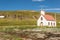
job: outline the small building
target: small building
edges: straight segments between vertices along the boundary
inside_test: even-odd
[[[0,18],[4,18],[6,16],[0,16]]]
[[[46,14],[45,15],[45,11],[41,10],[41,14],[37,21],[37,26],[44,26],[55,27],[56,25],[56,21],[53,16]]]

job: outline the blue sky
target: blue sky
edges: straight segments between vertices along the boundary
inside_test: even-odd
[[[59,12],[60,10],[60,0],[0,0],[0,10],[40,10],[41,8],[44,9],[55,12]]]

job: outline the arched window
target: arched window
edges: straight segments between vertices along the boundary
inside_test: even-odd
[[[54,25],[55,27],[55,22]]]
[[[42,20],[43,20],[42,16],[41,19]]]
[[[43,22],[40,23],[43,24]]]
[[[51,24],[52,26],[52,21]]]
[[[48,22],[48,25],[50,25],[50,22]]]

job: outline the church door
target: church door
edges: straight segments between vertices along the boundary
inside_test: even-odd
[[[42,23],[41,21],[40,26],[43,26],[43,22]]]

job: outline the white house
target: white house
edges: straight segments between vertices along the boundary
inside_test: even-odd
[[[0,18],[4,18],[6,16],[0,16]]]
[[[38,20],[37,21],[37,26],[47,26],[51,27],[51,26],[55,27],[56,25],[56,21],[53,16],[46,14],[45,15],[45,11],[41,10],[41,14]]]

